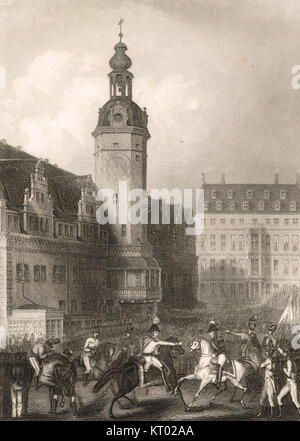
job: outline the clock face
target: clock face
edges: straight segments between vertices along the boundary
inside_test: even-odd
[[[115,122],[119,123],[122,122],[122,115],[120,113],[116,113],[114,116],[114,118]]]
[[[114,157],[110,157],[107,161],[106,166],[107,177],[111,180],[115,182],[122,181],[120,180],[125,180],[129,177],[130,173],[130,166],[129,161],[124,158],[125,157],[117,156],[112,156]]]

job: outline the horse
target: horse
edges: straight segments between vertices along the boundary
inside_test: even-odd
[[[194,370],[194,373],[180,378],[179,379],[175,388],[175,394],[181,393],[181,387],[184,381],[189,380],[200,380],[200,385],[193,399],[187,407],[187,410],[191,410],[193,405],[200,393],[207,385],[216,381],[217,370],[213,367],[212,362],[215,355],[212,350],[210,343],[203,339],[200,341],[193,341],[191,348],[191,352],[200,349],[201,352],[200,359]],[[216,397],[227,389],[227,382],[228,380],[237,388],[243,391],[242,398],[240,402],[243,408],[246,408],[244,398],[248,388],[242,386],[240,382],[245,373],[245,368],[242,363],[236,360],[231,359],[234,375],[224,370],[222,374],[221,382],[224,386],[224,388],[220,388],[213,396],[210,401],[210,406],[213,405]]]
[[[111,402],[109,413],[111,418],[115,418],[113,411],[113,408],[116,401],[123,397],[128,399],[132,405],[132,400],[128,397],[124,397],[140,385],[140,380],[139,371],[141,359],[136,358],[114,369],[109,370],[98,380],[93,389],[93,393],[98,393],[108,382],[114,379],[117,384],[117,392]],[[171,389],[175,389],[177,382],[177,375],[173,365],[173,360],[178,356],[184,354],[184,349],[180,346],[161,346],[159,349],[159,355],[158,357],[162,364],[166,367],[168,372],[167,376],[167,380]],[[164,384],[160,372],[157,368],[151,367],[147,373],[145,373],[146,387],[158,386]],[[178,395],[186,410],[186,404],[180,391],[178,391]],[[177,339],[171,337],[166,341],[177,343]]]
[[[42,366],[39,378],[39,384],[49,387],[50,412],[56,415],[56,411],[58,402],[58,396],[62,397],[62,401],[64,404],[64,394],[70,399],[70,403],[72,410],[74,416],[79,417],[77,409],[75,387],[77,379],[77,372],[75,364],[65,356],[55,352],[51,352],[42,362]]]
[[[98,380],[108,367],[110,363],[111,363],[116,352],[117,346],[115,343],[109,342],[103,342],[96,348],[94,352],[93,357],[91,357],[90,362],[92,368],[92,372],[95,380]],[[83,368],[82,353],[78,358],[74,360],[76,367]]]

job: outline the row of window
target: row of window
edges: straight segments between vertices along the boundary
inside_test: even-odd
[[[73,267],[72,276],[73,274],[73,283],[75,284],[98,285],[98,282],[101,286],[105,285],[105,270],[87,269]],[[16,268],[16,278],[17,282],[30,282],[30,269],[28,264],[17,263]],[[36,282],[45,283],[47,280],[47,269],[45,265],[33,265],[33,281]],[[59,265],[54,265],[52,271],[52,281],[55,283],[64,283],[66,279],[66,267]]]
[[[251,300],[258,296],[259,291],[259,287],[257,282],[251,283],[250,286],[246,283],[214,283],[201,283],[199,287],[201,296],[206,296],[208,295],[213,298],[220,297],[226,298],[230,297],[233,301],[237,296],[240,298],[248,298],[248,300]],[[268,295],[272,293],[276,293],[280,288],[279,284],[264,283],[261,288],[263,294]]]
[[[271,225],[272,222],[275,226],[280,224],[280,219],[278,218],[272,218],[274,219],[268,218],[262,218],[258,219],[256,218],[252,218],[251,221],[252,224],[256,224],[264,222],[267,224],[265,225]],[[244,225],[246,220],[242,218],[238,219],[232,218],[230,219],[220,218],[219,221],[221,225],[225,225],[227,222],[231,224],[229,225],[237,225],[235,224]],[[292,219],[288,218],[284,218],[283,220],[283,224],[286,225],[298,225],[299,221],[297,217]],[[206,225],[206,224],[215,225],[217,224],[217,220],[214,218],[207,219],[203,218],[203,224]],[[249,224],[250,220],[248,220]]]
[[[235,275],[244,276],[246,272],[246,263],[247,259],[231,259],[227,263],[225,259],[220,259],[217,264],[216,259],[209,259],[209,262],[204,259],[200,259],[200,273],[202,276],[206,275],[208,270],[210,276],[216,276],[218,273],[222,276],[230,274]],[[277,259],[264,258],[262,261],[262,271],[264,275],[271,275],[271,269],[273,274],[279,276],[281,274],[285,276],[291,275],[296,276],[298,275],[299,265],[298,259],[285,259],[281,260]],[[259,258],[250,258],[250,265],[251,275],[259,275]],[[273,260],[273,268],[271,268],[271,263]],[[207,263],[209,263],[209,269],[207,267]]]
[[[214,207],[217,211],[221,211],[226,208],[226,207],[223,201],[219,200],[217,200]],[[275,200],[277,201],[272,202],[272,209],[276,211],[280,211],[281,207],[281,203],[280,200]],[[243,211],[247,211],[251,208],[250,207],[249,201],[243,201],[241,204],[241,208]],[[289,205],[289,210],[294,213],[297,209],[297,205],[296,201],[291,201]],[[264,201],[261,200],[257,202],[257,210],[260,211],[264,211],[265,208]],[[228,204],[228,209],[234,211],[237,207],[236,201],[231,200]],[[209,202],[204,202],[204,210],[208,210],[211,208]]]
[[[228,247],[232,251],[245,251],[245,239],[243,234],[236,235],[231,233],[230,237],[224,234],[217,235],[212,233],[207,239],[207,236],[202,234],[200,237],[200,250],[203,251],[207,250],[212,251],[217,251],[217,237],[218,239],[218,250],[223,251],[228,251]],[[272,247],[273,251],[283,251],[287,252],[292,251],[298,251],[298,235],[286,235],[280,236],[276,234],[275,235],[263,234],[261,237],[261,248],[267,250],[271,250],[271,237],[272,239]],[[250,251],[256,251],[260,249],[259,238],[259,233],[251,233]],[[207,241],[209,241],[209,247],[207,247]],[[230,242],[227,240],[230,239]]]
[[[252,189],[248,189],[246,193],[246,198],[250,200],[252,200],[254,195],[254,191]],[[286,190],[282,189],[279,193],[279,197],[281,200],[285,200],[287,195],[287,194]],[[227,190],[227,197],[229,200],[233,199],[234,195],[234,193],[232,189],[228,189],[230,190]],[[268,189],[264,190],[264,196],[263,196],[265,200],[269,200],[270,198],[270,190],[266,190]],[[213,199],[217,199],[217,191],[218,190],[214,189],[212,190],[211,191],[211,198]]]
[[[40,216],[29,216],[29,227],[31,231],[49,232],[49,222],[48,218],[38,217]]]

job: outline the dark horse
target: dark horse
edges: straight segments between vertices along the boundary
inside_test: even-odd
[[[72,411],[74,416],[78,417],[75,388],[75,386],[77,379],[77,372],[75,364],[65,356],[55,352],[51,352],[42,362],[42,367],[39,379],[39,383],[49,387],[50,408],[50,412],[56,415],[56,411],[58,402],[58,396],[60,396],[64,403],[64,395],[66,395],[70,400]]]
[[[93,389],[94,394],[95,393],[99,392],[109,381],[114,379],[117,384],[117,393],[113,398],[110,407],[110,417],[114,419],[113,409],[115,402],[129,393],[139,386],[139,360],[137,358],[128,361],[120,366],[109,370],[98,380]],[[167,378],[168,385],[174,390],[177,383],[177,375],[173,363],[174,358],[184,354],[184,349],[180,346],[160,346],[158,358],[164,364],[168,371]],[[145,377],[146,387],[163,385],[161,374],[157,368],[151,367]],[[187,409],[187,407],[180,390],[178,395],[184,405],[185,409]],[[177,342],[177,339],[171,338],[168,339],[169,342]],[[130,402],[132,402],[130,398],[126,397]]]

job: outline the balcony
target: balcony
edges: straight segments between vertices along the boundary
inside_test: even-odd
[[[122,288],[118,289],[112,288],[110,289],[106,289],[106,296],[112,298],[118,298],[121,303],[141,303],[156,302],[161,300],[161,289],[159,288],[148,289],[144,288]]]

